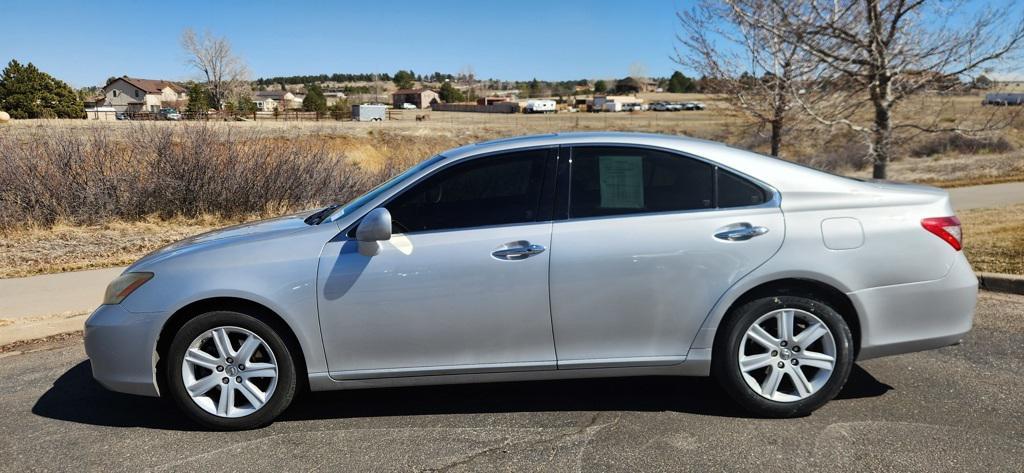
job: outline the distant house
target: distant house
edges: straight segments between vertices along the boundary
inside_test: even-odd
[[[284,90],[267,90],[265,91],[258,91],[253,94],[252,100],[258,111],[282,111],[300,109],[302,108],[302,99],[291,92]]]
[[[510,102],[510,98],[507,96],[502,97],[496,96],[489,96],[487,97],[481,97],[476,100],[478,105],[490,105],[500,103]]]
[[[393,108],[402,108],[402,105],[406,103],[412,104],[421,109],[429,108],[433,103],[440,103],[440,98],[437,92],[432,90],[423,88],[424,89],[400,89],[392,94]]]
[[[165,107],[181,108],[188,100],[187,89],[180,85],[170,81],[133,78],[124,76],[110,81],[102,90],[104,95],[102,106],[112,107],[118,112],[156,112]]]
[[[328,106],[335,106],[339,102],[344,102],[347,98],[346,93],[339,91],[325,91],[324,95]]]

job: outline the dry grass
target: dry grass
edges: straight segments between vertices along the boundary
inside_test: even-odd
[[[1007,182],[1024,181],[1024,151],[1013,151],[1015,152],[986,155],[967,155],[945,154],[927,158],[908,158],[890,163],[888,171],[890,180],[909,182],[913,182],[947,188]],[[857,177],[871,178],[871,170],[868,168],[856,171],[847,171],[846,174]]]
[[[162,219],[153,216],[142,221],[130,222],[118,221],[100,225],[74,226],[59,224],[47,229],[29,229],[10,234],[0,239],[0,278],[8,278],[125,265],[158,248],[181,239],[241,221],[225,221],[210,217],[191,219],[176,218]]]
[[[963,226],[965,242],[965,252],[976,271],[1024,275],[1024,204],[1001,208],[968,210],[958,213]]]

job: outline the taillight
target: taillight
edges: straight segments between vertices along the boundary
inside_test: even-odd
[[[921,224],[925,229],[941,238],[951,245],[957,251],[961,250],[963,241],[962,234],[961,224],[959,220],[956,216],[943,217],[929,218],[922,219]]]

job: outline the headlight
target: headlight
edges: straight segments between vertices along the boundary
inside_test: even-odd
[[[152,272],[134,272],[123,274],[111,282],[107,287],[102,305],[113,305],[121,303],[127,297],[138,288],[154,276]]]

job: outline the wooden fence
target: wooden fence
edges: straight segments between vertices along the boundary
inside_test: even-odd
[[[435,103],[430,106],[433,111],[473,112],[476,113],[505,113],[503,114],[520,113],[520,108],[518,103],[499,103],[487,105],[467,104],[455,104]]]

